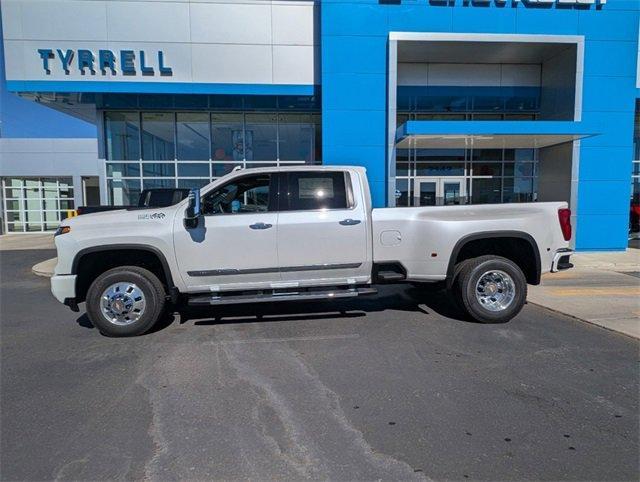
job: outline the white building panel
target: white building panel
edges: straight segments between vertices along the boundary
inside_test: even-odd
[[[305,85],[314,83],[313,71],[314,71],[314,46],[285,46],[277,45],[273,47],[273,83],[278,84],[298,84]]]
[[[271,11],[271,4],[240,4],[218,3],[191,4],[191,41],[195,43],[272,44]]]
[[[311,0],[278,1],[264,0],[148,0],[136,1],[114,0],[52,0],[48,2],[32,0],[4,0],[2,5],[7,80],[50,81],[181,82],[252,84],[313,84],[316,77],[316,33],[318,11]],[[87,70],[82,76],[78,64],[78,50],[90,50],[94,57],[94,75]],[[135,75],[123,75],[120,53],[123,49],[134,51]],[[100,71],[99,50],[111,50],[114,56],[116,73]],[[67,50],[74,50],[68,73],[64,71],[58,50],[65,54]],[[45,71],[38,49],[51,49],[53,57],[48,60],[49,72]],[[154,68],[154,75],[141,75],[140,50],[145,52],[145,64]],[[163,53],[165,66],[172,69],[172,75],[159,75],[158,51]]]
[[[405,86],[488,86],[535,87],[540,86],[541,78],[541,66],[536,64],[452,64],[430,63],[398,63],[398,85]]]
[[[105,3],[100,1],[69,1],[51,0],[46,2],[22,1],[22,19],[29,20],[22,22],[22,36],[25,40],[46,39],[51,39],[81,41],[87,40],[92,41],[97,41],[105,39],[107,34],[107,19]],[[3,15],[5,4],[3,0]]]
[[[540,86],[541,78],[541,65],[531,64],[502,64],[501,81],[501,86],[511,86],[534,87]]]
[[[147,1],[140,2],[128,1],[112,1],[106,3],[108,27],[108,39],[116,41],[175,42],[190,42],[189,9],[189,4],[177,2],[161,2],[151,3]]]
[[[405,86],[426,86],[428,77],[428,63],[398,63],[398,85]]]
[[[5,39],[10,38],[20,39],[23,37],[22,28],[22,2],[18,0],[4,0],[1,2],[2,16],[1,14],[2,20],[3,35]]]
[[[428,85],[439,86],[500,86],[500,64],[443,64],[433,63],[429,64],[428,79]]]
[[[193,63],[193,82],[245,84],[272,84],[272,51],[271,46],[241,45],[200,44],[192,46],[192,56],[200,60]]]
[[[314,45],[314,4],[308,2],[297,5],[283,4],[274,4],[272,8],[273,43],[277,45],[305,45],[309,46]]]

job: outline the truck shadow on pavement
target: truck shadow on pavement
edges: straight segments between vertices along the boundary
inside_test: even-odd
[[[393,286],[381,286],[377,295],[365,296],[353,299],[310,302],[298,302],[266,303],[212,307],[207,309],[186,307],[179,309],[181,325],[194,319],[194,325],[201,326],[236,323],[318,320],[339,318],[355,318],[366,317],[368,313],[388,311],[421,312],[427,315],[434,314],[464,322],[471,322],[454,304],[446,291],[432,288],[417,287],[409,285],[395,285]]]
[[[436,315],[467,323],[475,323],[457,308],[446,291],[437,287],[414,286],[408,284],[380,286],[377,295],[365,296],[353,299],[309,302],[297,301],[215,306],[205,308],[184,306],[179,306],[165,316],[149,333],[161,331],[175,323],[179,314],[179,323],[183,325],[191,320],[195,326],[206,326],[245,323],[323,320],[339,318],[357,318],[366,317],[368,313],[388,311],[417,312],[427,315]],[[84,313],[76,321],[80,326],[91,329],[95,328]]]

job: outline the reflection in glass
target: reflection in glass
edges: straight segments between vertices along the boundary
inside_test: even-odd
[[[279,145],[278,156],[280,160],[291,161],[303,161],[306,163],[314,163],[314,157],[315,126],[311,122],[311,116],[304,114],[281,114],[278,118],[278,129]]]
[[[242,114],[212,114],[211,118],[212,128],[212,157],[214,161],[241,161],[244,159],[243,124],[243,118]]]
[[[177,158],[180,160],[208,160],[210,155],[209,128],[209,113],[177,113]]]
[[[178,163],[177,167],[178,169],[178,177],[209,177],[209,163]]]
[[[107,159],[112,160],[139,160],[140,156],[139,141],[139,116],[137,112],[105,112],[105,137],[106,143]]]
[[[175,177],[175,164],[171,163],[143,163],[143,177]]]
[[[246,114],[245,141],[245,159],[249,161],[253,160],[258,161],[273,161],[277,160],[277,120],[275,114]]]
[[[109,179],[107,182],[107,187],[110,203],[112,205],[120,206],[137,205],[138,199],[141,191],[140,186],[140,180],[124,179]]]
[[[483,178],[479,179],[472,179],[472,204],[480,204],[501,203],[501,186],[502,180],[499,178]]]
[[[107,177],[136,177],[140,176],[140,168],[139,163],[107,163],[106,167],[107,169]]]
[[[174,131],[174,113],[142,113],[142,160],[171,160],[175,159]]]

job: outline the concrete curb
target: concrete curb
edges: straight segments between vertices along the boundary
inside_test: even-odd
[[[57,263],[57,258],[52,258],[41,262],[37,264],[32,267],[32,271],[35,275],[45,277],[52,277],[55,267]]]
[[[540,303],[540,302],[527,301],[527,303],[537,306],[557,314],[563,315],[570,318],[580,322],[586,323],[600,328],[607,331],[625,336],[636,340],[640,340],[640,336],[605,325],[598,322],[594,320],[590,320],[578,317],[570,313],[553,308]]]

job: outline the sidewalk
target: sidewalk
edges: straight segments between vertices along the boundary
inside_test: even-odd
[[[528,300],[532,303],[563,313],[610,330],[640,339],[640,250],[630,248],[626,252],[598,253],[578,253],[571,258],[575,268],[564,272],[544,275],[540,286],[529,286]]]
[[[0,251],[17,250],[44,249],[55,249],[53,238],[53,233],[39,233],[37,234],[10,234],[0,235]]]

